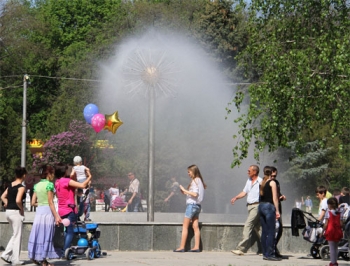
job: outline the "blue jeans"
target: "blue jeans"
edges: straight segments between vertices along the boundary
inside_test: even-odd
[[[74,236],[74,225],[77,220],[77,214],[76,214],[73,212],[72,212],[67,215],[61,217],[62,219],[64,218],[68,218],[70,221],[70,225],[67,227],[65,227],[65,238],[63,252],[63,254],[65,250],[71,246],[71,243]]]
[[[274,248],[275,240],[275,232],[276,214],[276,210],[274,205],[268,202],[260,202],[258,210],[260,218],[260,222],[262,227],[261,242],[263,251],[263,255],[266,257],[271,257],[275,256]]]

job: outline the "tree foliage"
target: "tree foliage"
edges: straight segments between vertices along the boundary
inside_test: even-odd
[[[258,0],[252,2],[249,8],[249,32],[250,36],[247,48],[239,57],[240,63],[244,68],[247,76],[252,82],[250,86],[240,88],[236,95],[234,102],[239,109],[247,104],[247,112],[241,115],[236,121],[240,127],[240,135],[239,142],[234,151],[234,157],[233,166],[240,164],[241,160],[247,156],[250,143],[253,139],[257,158],[260,150],[267,146],[271,152],[279,147],[288,147],[290,141],[296,141],[297,152],[305,141],[305,131],[312,132],[319,130],[312,122],[317,121],[317,127],[330,124],[332,129],[332,137],[339,136],[342,141],[338,147],[340,151],[349,138],[349,83],[350,67],[348,63],[350,59],[350,54],[347,50],[349,45],[349,22],[348,17],[350,8],[345,1],[331,0],[320,1],[306,0],[278,1],[272,0],[262,1]]]

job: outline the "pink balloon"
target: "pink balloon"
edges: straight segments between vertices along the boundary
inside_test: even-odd
[[[98,113],[93,116],[91,120],[91,124],[96,133],[100,132],[104,127],[105,125],[105,115]]]
[[[68,218],[64,218],[63,220],[62,218],[62,224],[67,227],[68,226],[70,225],[70,220]]]

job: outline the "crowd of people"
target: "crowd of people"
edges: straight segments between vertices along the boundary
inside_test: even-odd
[[[251,165],[248,170],[248,179],[242,192],[231,199],[231,204],[233,204],[239,199],[247,197],[247,206],[248,216],[243,228],[243,238],[232,252],[237,255],[243,255],[257,242],[258,249],[257,254],[262,255],[264,260],[278,261],[284,258],[278,250],[277,245],[281,237],[283,229],[282,218],[282,207],[281,202],[287,199],[281,192],[280,185],[277,179],[277,169],[272,166],[265,166],[263,170],[264,178],[259,177],[259,167],[256,165]],[[350,206],[350,197],[349,188],[345,187],[335,195],[330,194],[324,186],[318,186],[316,189],[316,196],[319,201],[318,220],[323,226],[319,232],[320,236],[328,241],[330,248],[330,255],[331,261],[330,266],[336,266],[338,254],[337,250],[339,241],[343,237],[342,226],[340,216],[341,212],[338,208],[339,204],[345,203]],[[303,198],[295,200],[295,208],[301,209],[304,204],[306,208],[306,212],[312,213],[313,203],[309,195],[305,198],[305,202]],[[261,238],[259,233],[261,227]]]
[[[64,257],[64,251],[71,246],[74,235],[74,224],[79,220],[90,221],[90,200],[91,182],[92,176],[89,168],[82,164],[82,160],[79,155],[74,158],[74,166],[58,163],[55,167],[48,165],[44,165],[39,169],[40,181],[34,185],[30,205],[36,208],[33,224],[28,241],[28,257],[35,265],[52,266],[48,259],[55,259]],[[1,195],[1,200],[6,211],[6,218],[13,230],[13,234],[0,258],[7,263],[14,265],[24,265],[24,261],[20,261],[21,242],[25,208],[24,205],[26,194],[26,189],[24,183],[27,173],[25,167],[17,167],[15,170],[15,177],[13,182],[9,182],[7,186],[3,191]],[[139,210],[140,204],[139,182],[131,171],[128,175],[130,184],[128,189],[119,194],[118,188],[114,185],[109,189],[110,205],[118,196],[124,196],[127,203],[128,211],[135,212]],[[68,224],[65,224],[65,235],[63,248],[56,248],[54,244],[55,226],[61,226],[64,219],[69,220]],[[57,208],[54,203],[54,197],[57,197]]]
[[[92,176],[89,169],[83,165],[81,159],[78,155],[74,160],[74,166],[59,164],[54,167],[45,164],[39,171],[42,180],[35,185],[31,205],[37,207],[32,229],[28,241],[28,256],[36,264],[48,266],[52,265],[46,260],[62,257],[62,251],[70,247],[74,235],[73,228],[75,222],[84,214],[84,221],[90,221],[90,206],[89,195]],[[274,261],[281,261],[283,257],[277,247],[283,233],[282,206],[281,202],[286,201],[286,196],[282,194],[280,184],[277,178],[277,168],[273,166],[264,166],[263,171],[263,177],[259,176],[260,168],[256,165],[251,165],[248,170],[248,179],[242,191],[230,200],[232,205],[238,200],[246,197],[246,204],[248,215],[243,230],[243,238],[232,252],[237,255],[244,255],[256,242],[258,249],[257,254],[262,256],[263,260]],[[190,183],[186,188],[179,184],[175,177],[171,178],[170,194],[163,200],[170,203],[174,211],[179,211],[181,194],[186,196],[185,216],[183,221],[180,245],[174,252],[201,252],[200,244],[199,216],[202,209],[202,203],[206,186],[198,166],[192,165],[187,168]],[[25,195],[25,188],[22,184],[27,173],[26,168],[18,167],[15,171],[15,179],[8,186],[2,194],[1,198],[6,209],[6,217],[13,229],[13,235],[1,257],[5,262],[20,265],[24,264],[19,259],[24,213],[23,199]],[[338,243],[343,234],[341,229],[339,204],[345,203],[350,205],[350,197],[349,188],[345,187],[339,191],[339,195],[328,195],[329,191],[323,186],[317,186],[316,191],[316,196],[319,201],[318,219],[323,225],[320,235],[329,242],[331,261],[330,266],[337,265],[337,253]],[[101,192],[105,205],[105,211],[115,208],[118,204],[126,203],[122,207],[129,212],[138,212],[141,207],[140,183],[133,172],[128,172],[129,186],[120,192],[117,183]],[[61,224],[63,219],[67,219],[71,222],[65,227],[65,238],[63,250],[55,249],[53,242],[55,226]],[[303,196],[300,201],[296,199],[294,207],[300,209],[304,204],[307,212],[312,212],[313,202],[308,195],[304,201]],[[193,226],[194,238],[194,246],[186,250],[189,226]],[[53,200],[55,194],[58,200],[58,209],[56,210]],[[56,176],[56,183],[52,182]]]

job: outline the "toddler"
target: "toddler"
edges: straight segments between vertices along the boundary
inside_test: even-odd
[[[341,239],[342,239],[343,235],[342,229],[341,228],[340,213],[338,210],[338,202],[336,198],[332,197],[327,200],[328,208],[328,209],[325,216],[324,233],[325,238],[328,242],[330,254],[330,258],[331,262],[330,262],[329,266],[338,266],[337,260],[338,254],[338,244]]]
[[[74,166],[71,174],[71,178],[76,178],[76,179],[79,183],[83,183],[88,177],[91,177],[90,169],[83,165],[82,162],[82,158],[79,156],[75,156],[73,160],[74,164]],[[84,212],[85,218],[84,216],[84,221],[92,221],[89,219],[90,215],[90,205],[89,188],[91,181],[88,184],[88,188],[85,188],[82,192],[78,193],[77,198],[78,198],[77,202],[79,203],[79,209],[78,214],[79,218]]]

